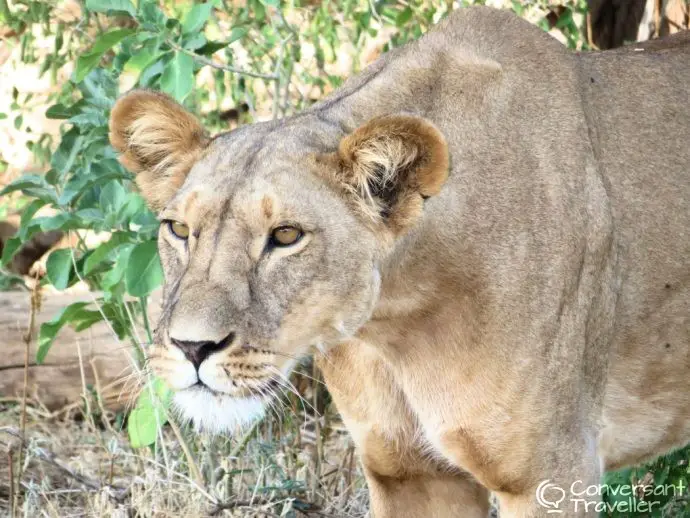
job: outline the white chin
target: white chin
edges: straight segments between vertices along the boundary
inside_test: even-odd
[[[253,423],[264,414],[265,407],[259,397],[235,398],[228,395],[221,395],[212,392],[202,387],[192,387],[174,393],[173,404],[182,419],[191,422],[197,430],[215,433],[240,431]]]

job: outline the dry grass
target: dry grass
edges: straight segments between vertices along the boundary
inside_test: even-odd
[[[28,408],[23,472],[19,482],[16,462],[21,443],[18,424],[21,420],[21,407],[13,402],[0,403],[0,516],[12,516],[10,494],[17,494],[15,516],[36,517],[169,517],[230,516],[255,517],[364,517],[368,508],[367,490],[351,442],[331,404],[319,405],[320,417],[296,398],[285,400],[292,411],[280,418],[271,415],[242,437],[213,437],[185,429],[180,431],[191,457],[191,464],[170,425],[165,427],[155,447],[133,450],[121,425],[121,415],[87,415],[79,409],[53,413],[36,406]],[[307,388],[302,395],[310,401],[317,384],[298,375],[297,381]]]

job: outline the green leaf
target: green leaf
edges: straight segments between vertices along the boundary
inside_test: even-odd
[[[41,232],[47,232],[57,230],[67,231],[77,229],[81,227],[81,220],[73,214],[68,212],[62,212],[52,216],[34,218],[31,223],[31,225],[39,225]]]
[[[79,83],[87,76],[89,72],[99,64],[103,54],[109,50],[118,43],[131,34],[135,33],[135,29],[115,29],[102,34],[95,42],[90,51],[78,57],[76,64],[74,75],[74,82]],[[89,3],[87,0],[87,7]]]
[[[49,187],[43,176],[27,174],[28,175],[23,175],[12,182],[0,191],[0,197],[18,190],[24,190],[25,188],[36,187]]]
[[[408,6],[397,14],[395,21],[396,27],[402,27],[412,18],[413,14],[412,8]]]
[[[127,242],[128,238],[127,233],[117,232],[112,234],[111,238],[106,242],[98,246],[88,257],[84,262],[83,271],[85,275],[89,274],[99,265],[106,261],[111,261],[115,259],[117,246]]]
[[[98,109],[106,110],[112,107],[117,96],[118,88],[117,80],[113,71],[100,68],[94,68],[86,77],[83,81],[77,84],[78,89],[82,93],[84,102],[89,105]]]
[[[256,19],[260,21],[264,19],[266,15],[266,11],[264,5],[258,0],[252,0],[250,3],[253,9],[254,15]]]
[[[91,112],[85,112],[76,115],[68,119],[68,122],[80,127],[90,129],[90,127],[105,127],[108,121],[107,117],[103,113]]]
[[[6,291],[11,290],[16,287],[26,287],[23,277],[10,273],[0,272],[0,291]]]
[[[0,264],[4,266],[5,265],[10,262],[13,257],[18,251],[21,247],[22,243],[22,239],[18,236],[15,236],[5,241],[2,251],[2,257],[0,260]]]
[[[125,189],[122,185],[121,182],[113,180],[104,185],[100,194],[99,202],[100,208],[105,214],[118,212],[125,201],[127,194]]]
[[[138,19],[144,28],[159,31],[165,31],[166,27],[167,17],[160,9],[156,1],[147,1],[145,2],[140,2],[139,8]]]
[[[66,173],[70,171],[85,141],[85,137],[81,135],[77,135],[78,130],[74,129],[64,135],[58,148],[51,157],[51,165],[59,174],[55,179],[58,183]]]
[[[57,334],[64,325],[76,318],[78,314],[89,303],[85,302],[77,302],[68,306],[60,313],[50,321],[42,324],[39,331],[38,342],[38,347],[36,357],[36,363],[42,364]]]
[[[206,44],[196,50],[196,53],[205,56],[209,56],[221,49],[222,49],[228,46],[228,42],[224,41],[208,41]]]
[[[130,254],[125,273],[125,285],[128,293],[132,296],[139,297],[147,296],[162,283],[163,277],[163,272],[158,254],[157,245],[156,241],[148,241],[136,245]]]
[[[149,211],[141,195],[133,192],[128,194],[117,215],[116,220],[117,224],[127,225],[135,218],[143,213]]]
[[[136,10],[130,0],[86,0],[86,8],[91,11],[106,13],[110,11],[119,11],[126,12],[132,16],[135,16]]]
[[[248,29],[244,27],[234,27],[231,32],[227,40],[221,41],[209,41],[204,45],[196,50],[196,53],[202,55],[209,56],[218,51],[226,47],[232,43],[245,37],[248,33]]]
[[[90,225],[99,224],[103,223],[105,216],[100,208],[90,207],[92,208],[81,209],[75,212],[74,214],[79,220],[81,224],[85,227]]]
[[[50,253],[46,265],[46,270],[48,279],[55,288],[59,290],[65,290],[69,284],[70,278],[73,271],[72,252],[70,249],[57,249]]]
[[[34,200],[22,210],[20,222],[20,226],[18,236],[23,240],[27,240],[26,233],[27,229],[32,219],[38,210],[46,204],[43,200],[37,199]]]
[[[166,409],[170,402],[171,392],[159,379],[155,379],[152,385],[144,388],[140,395],[134,408],[129,416],[127,426],[130,443],[133,448],[139,448],[149,446],[155,443],[159,430],[167,421],[167,414]]]
[[[100,311],[82,310],[79,321],[74,323],[73,327],[75,331],[80,332],[86,329],[99,322],[104,320],[104,318]]]
[[[244,27],[234,27],[231,31],[230,35],[226,41],[227,46],[228,45],[246,36],[248,32],[248,29]]]
[[[20,191],[29,196],[41,199],[47,203],[57,203],[57,194],[54,188],[48,184],[43,176],[30,175],[23,175],[12,182],[0,191],[0,197],[12,192]]]
[[[117,258],[114,267],[109,270],[103,277],[101,281],[101,287],[106,292],[110,291],[120,284],[125,274],[129,262],[129,258],[134,247],[133,243],[123,243],[117,247],[116,251]]]
[[[60,103],[51,106],[47,109],[45,114],[47,119],[67,119],[72,116],[76,114],[72,107],[67,107]]]
[[[205,36],[201,33],[197,33],[191,35],[185,39],[182,46],[188,50],[195,50],[200,48],[204,46],[207,41]]]
[[[191,9],[185,18],[182,24],[182,31],[184,35],[195,33],[202,29],[204,25],[208,20],[214,5],[210,2],[202,4],[195,4]]]
[[[159,48],[159,41],[152,41],[137,52],[128,60],[124,68],[125,72],[134,72],[139,74],[145,70],[150,65],[159,58],[161,57],[162,52]]]
[[[181,103],[187,95],[191,92],[194,82],[193,65],[193,58],[186,54],[177,52],[171,61],[166,64],[161,77],[160,85],[162,90],[170,95]]]
[[[129,35],[133,34],[137,31],[132,28],[124,28],[120,29],[113,29],[103,34],[96,39],[89,53],[98,53],[102,54],[110,49]]]

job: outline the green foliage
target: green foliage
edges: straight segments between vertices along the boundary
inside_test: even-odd
[[[604,479],[603,500],[608,509],[601,515],[613,518],[627,518],[633,516],[648,516],[652,518],[681,517],[690,516],[690,446],[671,453],[643,466],[607,473]]]
[[[73,22],[55,22],[55,2],[21,1],[23,8],[11,10],[0,0],[0,21],[16,31],[22,62],[33,63],[56,84],[65,65],[73,64],[71,77],[54,97],[45,117],[64,121],[57,143],[48,135],[37,136],[30,144],[37,164],[46,166],[46,174],[25,174],[0,191],[0,196],[21,192],[24,203],[19,234],[5,243],[0,263],[6,265],[21,246],[39,231],[60,230],[77,238],[73,249],[54,251],[49,255],[44,283],[62,291],[81,279],[94,291],[94,302],[73,303],[39,329],[37,362],[44,362],[58,333],[67,325],[80,332],[105,319],[120,340],[129,341],[141,359],[135,327],[142,324],[150,341],[152,336],[146,318],[147,298],[163,281],[156,246],[158,223],[134,188],[132,176],[120,165],[108,139],[108,114],[123,84],[163,90],[195,112],[211,130],[223,129],[222,115],[229,99],[235,107],[247,104],[249,113],[240,116],[240,124],[257,116],[281,117],[299,110],[342,83],[344,77],[360,68],[359,57],[382,30],[386,30],[384,51],[418,37],[447,14],[452,2],[436,1],[353,0],[306,5],[301,1],[251,0],[239,3],[213,1],[202,3],[144,0],[86,0],[81,17]],[[587,48],[582,28],[586,0],[564,0],[554,18],[552,0],[512,1],[512,9],[520,15],[542,12],[541,27],[559,31],[570,48]],[[134,448],[153,445],[167,417],[168,390],[157,380],[145,387],[128,419],[129,438]],[[688,482],[688,448],[638,469],[610,474],[606,480],[611,487],[638,482],[652,472],[655,484]],[[31,98],[15,89],[11,108],[0,113],[0,118],[11,118],[16,128],[25,128],[24,116]],[[687,492],[685,498],[667,498],[656,494],[660,516],[689,515]],[[346,47],[352,50],[352,69],[335,69],[334,64]],[[39,35],[54,38],[53,50],[44,56],[37,53]],[[22,282],[18,277],[0,273],[0,290]],[[36,217],[37,210],[52,208],[52,215]],[[604,494],[605,502],[614,502],[614,491]],[[88,240],[93,235],[107,236],[95,244]],[[463,0],[462,5],[484,2]],[[0,173],[7,165],[0,159]]]
[[[193,69],[194,65],[192,56],[179,52],[175,52],[174,56],[164,67],[160,82],[160,88],[181,103],[192,90],[194,80],[194,76]]]
[[[128,421],[128,433],[132,447],[137,448],[153,445],[157,438],[159,429],[167,422],[167,415],[164,409],[169,403],[171,396],[170,390],[159,380],[156,380],[143,390],[139,398],[136,406],[130,414]]]

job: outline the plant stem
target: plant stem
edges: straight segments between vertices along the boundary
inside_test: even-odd
[[[19,450],[18,460],[17,481],[17,488],[21,487],[21,481],[23,474],[23,456],[25,441],[26,417],[26,408],[28,392],[30,348],[36,323],[36,316],[41,304],[41,285],[37,277],[31,294],[30,313],[28,327],[26,335],[24,337],[25,346],[24,369],[23,390],[21,406],[20,431],[22,443]]]
[[[149,344],[153,343],[153,337],[148,316],[148,310],[147,297],[140,297],[140,302],[143,318],[143,320]]]
[[[239,69],[213,61],[192,51],[183,48],[168,39],[166,42],[173,50],[189,55],[198,62],[211,67],[231,73],[236,74],[249,76],[266,80],[278,81],[281,78],[276,74],[266,74],[245,70]]]
[[[237,457],[241,454],[247,445],[250,439],[256,430],[263,420],[264,419],[257,419],[251,427],[241,438],[238,443],[231,451],[229,455],[230,458]]]

